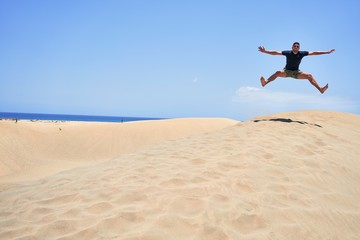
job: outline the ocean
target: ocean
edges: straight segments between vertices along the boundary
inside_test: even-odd
[[[57,114],[52,114],[32,113],[28,113],[6,112],[0,112],[0,119],[6,119],[29,120],[39,120],[62,121],[75,121],[98,122],[129,122],[133,121],[152,120],[160,120],[164,118],[157,118],[137,117],[133,117],[111,116],[103,116],[83,115],[79,115]]]

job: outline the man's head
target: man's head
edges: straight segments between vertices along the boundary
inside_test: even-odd
[[[297,53],[299,51],[300,47],[300,43],[298,42],[294,42],[292,46],[292,49],[294,53]]]

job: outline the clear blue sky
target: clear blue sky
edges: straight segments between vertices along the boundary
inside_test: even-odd
[[[0,112],[20,112],[153,117],[225,117],[243,120],[256,116],[279,112],[312,109],[343,111],[359,114],[360,94],[359,74],[360,64],[358,55],[360,43],[360,2],[356,0],[255,1],[226,0],[44,0],[0,0]],[[258,52],[257,48],[260,44],[271,50],[289,50],[294,41],[301,42],[301,50],[311,51],[337,49],[333,54],[304,57],[301,66],[302,71],[311,72],[321,86],[329,83],[329,90],[323,96],[307,81],[288,78],[280,78],[262,89],[259,81],[260,75],[267,77],[285,66],[285,57],[268,55]]]

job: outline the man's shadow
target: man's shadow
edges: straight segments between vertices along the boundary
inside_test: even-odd
[[[292,123],[296,123],[306,125],[310,125],[322,128],[322,126],[321,125],[309,123],[304,121],[300,121],[294,120],[287,118],[275,118],[271,119],[267,119],[257,120],[253,120],[253,122],[257,122],[270,121],[277,122]]]

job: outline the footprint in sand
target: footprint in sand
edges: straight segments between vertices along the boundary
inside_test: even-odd
[[[179,197],[172,202],[170,206],[174,212],[177,212],[177,214],[183,217],[193,217],[200,214],[204,211],[206,206],[206,202],[200,199],[195,198]]]
[[[266,223],[264,219],[261,217],[255,214],[242,214],[241,216],[231,221],[233,226],[237,229],[238,229],[243,233],[247,234],[252,232],[257,231],[266,227]]]
[[[190,162],[195,165],[200,165],[205,163],[206,161],[200,158],[194,158],[196,159],[191,159]]]
[[[234,183],[234,188],[237,192],[244,193],[249,193],[254,192],[254,191],[251,185],[248,183],[244,181],[238,181]]]
[[[98,202],[100,203],[95,203],[88,207],[87,210],[91,213],[96,214],[105,213],[110,211],[114,208],[112,204],[105,202]]]

